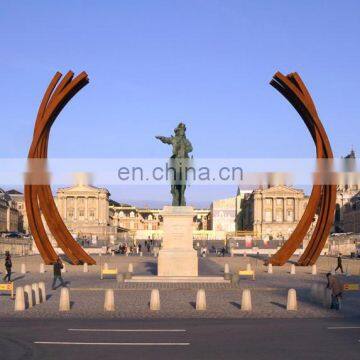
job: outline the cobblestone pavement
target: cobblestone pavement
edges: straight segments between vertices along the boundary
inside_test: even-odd
[[[10,317],[33,318],[225,318],[305,318],[355,316],[360,316],[360,292],[346,292],[343,303],[343,309],[340,313],[328,310],[319,304],[312,302],[309,295],[311,284],[318,282],[325,284],[325,274],[335,263],[336,259],[320,258],[318,264],[318,275],[311,275],[311,268],[296,267],[296,275],[290,275],[290,264],[280,268],[274,267],[274,274],[268,274],[261,261],[248,257],[211,257],[199,259],[199,269],[200,275],[222,276],[225,263],[229,264],[231,273],[245,268],[248,262],[256,272],[256,281],[242,277],[238,285],[206,283],[202,284],[177,283],[118,283],[112,278],[100,280],[100,265],[91,266],[88,273],[83,273],[83,267],[66,264],[67,272],[63,274],[64,280],[68,282],[72,307],[70,312],[60,313],[58,309],[60,289],[51,291],[52,273],[52,266],[46,266],[46,274],[39,274],[39,267],[41,260],[39,256],[14,259],[13,277],[16,287],[41,281],[45,281],[48,297],[48,301],[21,312],[14,312],[14,302],[4,291],[0,295],[0,314],[2,318]],[[102,256],[100,260],[97,256],[98,264],[107,262],[110,268],[117,266],[120,273],[126,272],[129,263],[133,263],[134,275],[150,275],[156,273],[156,259],[149,257]],[[116,310],[110,313],[103,312],[104,293],[107,288],[114,289]],[[291,288],[297,289],[299,311],[295,312],[286,311],[287,291]],[[253,312],[244,312],[240,310],[242,291],[245,287],[251,289]],[[194,309],[196,294],[198,288],[205,288],[207,301],[207,310],[200,312]],[[150,290],[154,288],[160,289],[161,310],[156,312],[149,311]],[[358,274],[360,262],[355,260],[346,264],[347,259],[344,264],[352,269],[353,274]],[[360,275],[342,276],[343,282],[360,283]],[[26,263],[27,274],[20,274],[20,267],[22,262]]]

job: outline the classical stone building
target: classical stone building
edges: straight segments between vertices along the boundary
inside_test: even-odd
[[[241,192],[238,189],[237,195],[233,197],[222,199],[216,200],[211,203],[210,210],[210,225],[211,229],[215,231],[234,232],[237,230],[237,219],[242,210],[241,205],[245,195],[248,192]]]
[[[20,214],[16,207],[16,203],[12,199],[10,195],[2,189],[0,189],[0,232],[18,232],[20,225]]]
[[[260,239],[287,239],[293,231],[298,223],[305,209],[308,202],[308,196],[305,195],[303,190],[296,189],[286,186],[280,185],[262,189],[255,190],[250,194],[246,195],[242,203],[242,230],[249,230],[254,232],[254,236]]]
[[[109,208],[109,198],[110,194],[107,189],[99,188],[89,185],[83,182],[78,182],[74,187],[58,188],[55,200],[58,209],[61,216],[69,230],[72,234],[81,237],[88,237],[95,236],[101,239],[107,239],[109,236],[117,234],[117,228],[110,223]]]

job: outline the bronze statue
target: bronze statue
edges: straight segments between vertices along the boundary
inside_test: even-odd
[[[175,136],[168,137],[160,136],[156,136],[157,139],[166,144],[172,145],[173,149],[173,154],[170,158],[170,166],[168,170],[172,170],[171,183],[171,193],[173,197],[172,204],[174,206],[186,206],[185,196],[184,195],[186,187],[187,179],[187,170],[189,167],[189,153],[193,150],[191,142],[186,138],[186,127],[184,123],[180,123],[174,130]]]

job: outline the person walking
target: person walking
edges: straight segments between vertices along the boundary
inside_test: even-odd
[[[66,287],[66,285],[62,278],[61,269],[63,269],[63,265],[59,257],[58,257],[56,261],[53,265],[53,272],[54,276],[52,285],[52,289],[55,290],[55,285],[58,279],[60,281],[60,285],[64,287]]]
[[[331,309],[339,310],[340,308],[340,302],[339,300],[341,299],[343,290],[343,286],[339,279],[335,276],[330,273],[327,273],[327,278],[328,282],[327,286],[331,291],[331,295],[332,299],[331,304]]]
[[[337,258],[337,267],[335,269],[335,273],[339,268],[341,271],[341,273],[344,273],[342,263],[341,253],[340,252]]]
[[[11,275],[12,263],[11,256],[9,251],[6,251],[5,256],[5,262],[6,274],[3,279],[5,282],[7,278],[7,280],[10,284],[11,280]]]

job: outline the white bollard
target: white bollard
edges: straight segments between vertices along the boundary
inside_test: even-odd
[[[249,263],[247,263],[246,268],[247,271],[251,271],[251,264]]]
[[[27,302],[28,308],[34,307],[33,306],[33,294],[31,285],[25,285],[24,288],[24,292],[26,295],[28,300]]]
[[[25,263],[22,263],[21,266],[21,274],[26,274],[26,267]]]
[[[201,311],[206,310],[206,296],[205,291],[204,289],[200,289],[197,291],[196,302],[196,310]]]
[[[39,284],[40,300],[41,302],[45,302],[47,300],[46,297],[46,293],[45,284],[44,282],[40,282]]]
[[[105,293],[104,310],[105,311],[115,311],[114,290],[113,292],[113,289],[107,289]]]
[[[83,272],[86,273],[88,272],[88,265],[89,264],[85,263],[83,265]]]
[[[266,271],[270,274],[273,274],[273,266],[270,262],[268,265],[268,271]]]
[[[155,311],[161,310],[160,309],[160,297],[159,290],[157,289],[152,289],[150,299],[150,310]]]
[[[15,306],[15,311],[24,311],[25,309],[25,301],[24,288],[22,287],[17,287],[16,289]]]
[[[105,262],[103,266],[103,270],[108,270],[108,263]]]
[[[66,270],[66,265],[67,264],[63,263],[63,268],[61,270],[62,273],[66,273],[67,269]]]
[[[228,263],[225,263],[224,268],[224,273],[226,274],[230,273],[230,271]]]
[[[296,273],[296,269],[294,264],[291,264],[290,273],[291,275],[295,275]]]
[[[245,251],[243,256],[246,257],[247,257],[247,253]]]
[[[62,287],[61,289],[60,296],[59,307],[59,311],[63,312],[71,310],[70,309],[70,296],[69,289],[66,287]]]
[[[141,250],[140,255],[141,258],[143,256],[143,252]]]
[[[38,283],[34,283],[31,285],[34,295],[34,305],[40,304],[40,296],[39,287]]]
[[[241,310],[244,311],[252,311],[252,305],[251,294],[250,289],[244,289],[242,293]]]
[[[287,302],[287,310],[290,311],[297,311],[297,299],[296,290],[294,289],[289,289],[288,293]]]
[[[40,263],[40,271],[39,269],[40,274],[46,273],[45,272],[45,267],[44,263]]]
[[[130,263],[128,265],[128,272],[132,274],[133,272],[133,265],[134,264]]]
[[[115,252],[113,250],[111,253],[111,256],[115,256]]]
[[[317,268],[316,264],[313,264],[311,269],[311,273],[312,275],[316,275],[317,273]]]

